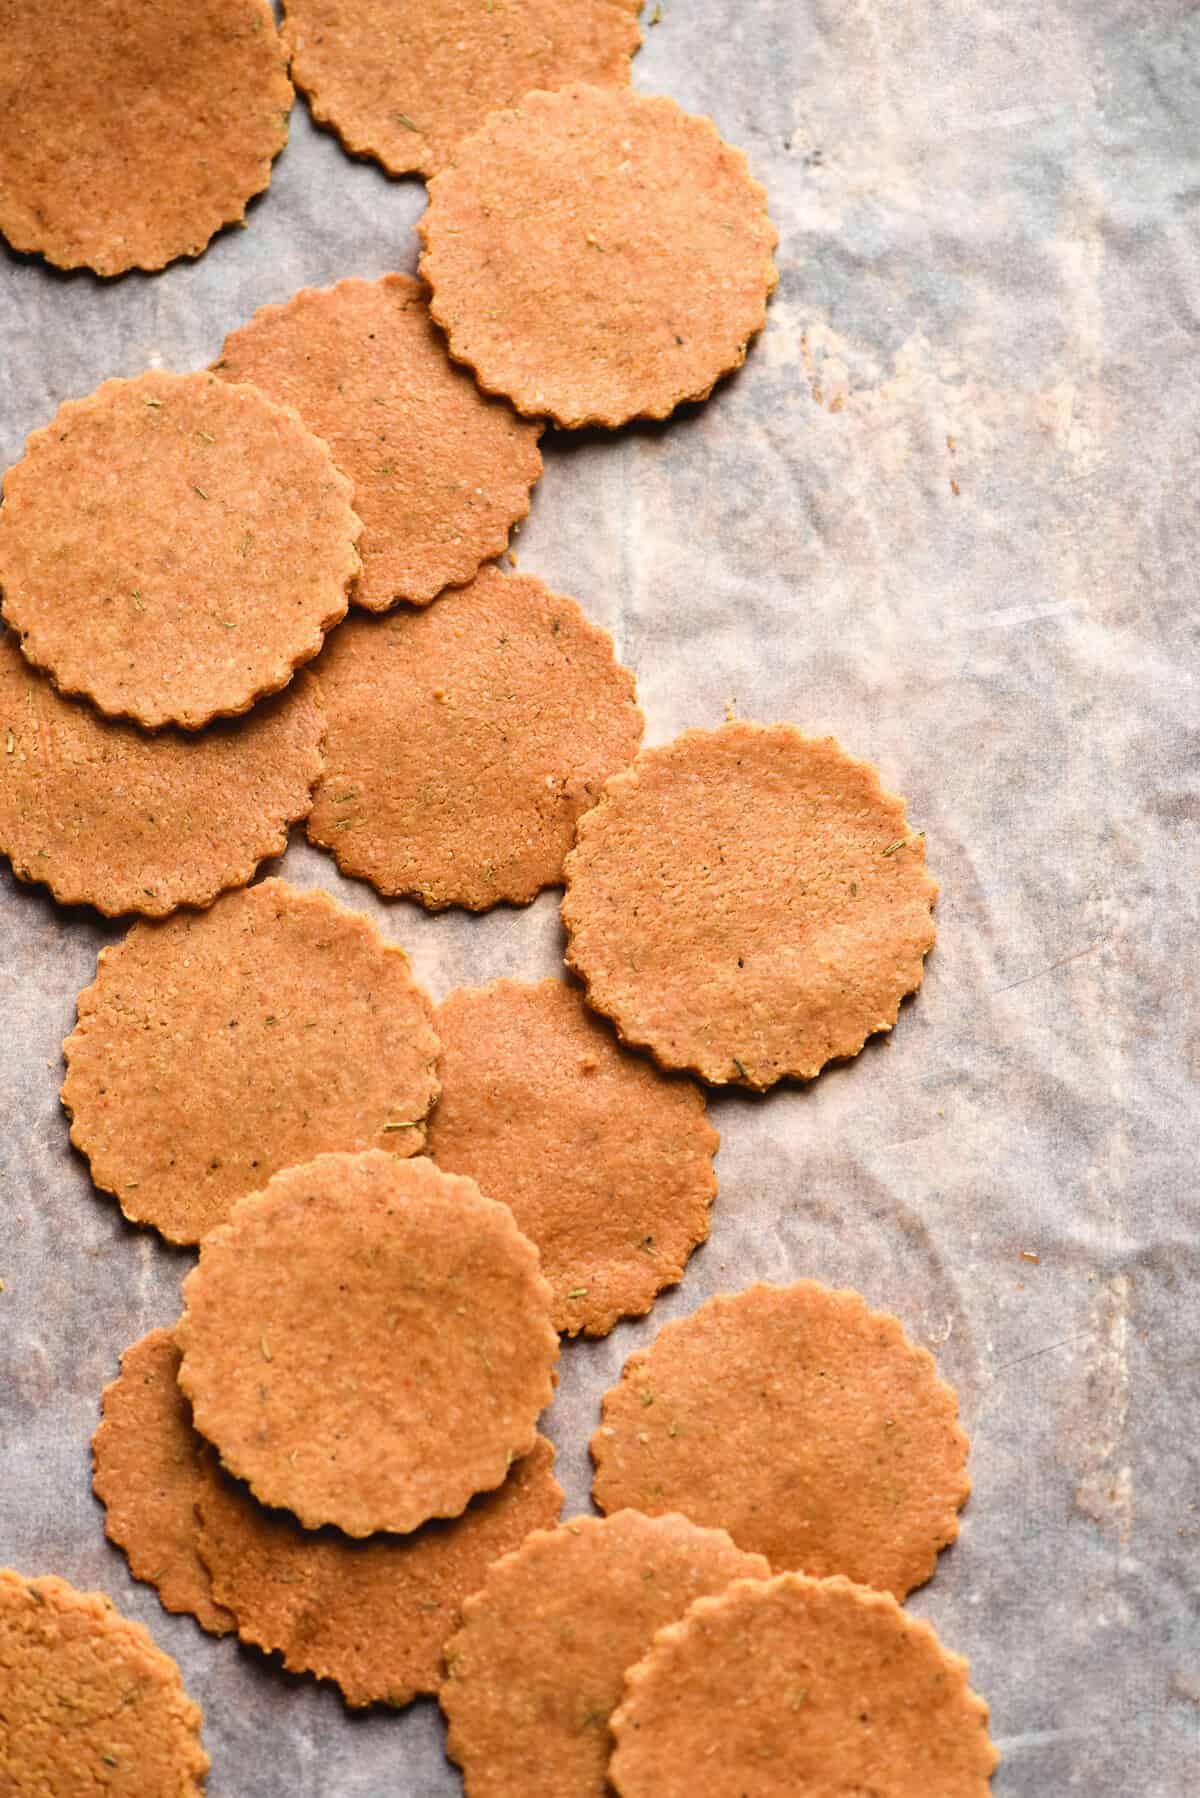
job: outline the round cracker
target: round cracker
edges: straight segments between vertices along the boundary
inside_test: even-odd
[[[22,651],[66,693],[86,695],[102,712],[154,728],[171,723],[195,730],[217,716],[236,715],[287,684],[298,665],[317,655],[326,632],[346,614],[348,589],[360,566],[354,544],[362,526],[351,507],[352,486],[297,416],[247,386],[233,386],[208,373],[181,375],[151,370],[135,379],[106,381],[90,397],[65,403],[50,425],[30,435],[23,459],[4,476],[0,529],[0,579],[4,619],[20,634]]]
[[[0,63],[0,162],[0,230],[16,250],[40,253],[62,269],[86,266],[107,277],[135,267],[154,271],[180,256],[198,256],[221,226],[244,219],[247,200],[268,187],[273,159],[286,144],[293,92],[272,12],[264,0],[189,0],[131,7],[122,0],[63,0],[48,9],[24,2],[4,9],[4,56]]]
[[[333,851],[342,873],[366,879],[383,895],[411,895],[431,910],[456,905],[480,911],[502,900],[527,904],[543,886],[558,882],[579,814],[595,802],[605,778],[635,755],[643,727],[632,675],[616,661],[608,633],[589,623],[574,601],[552,592],[533,576],[508,575],[487,566],[468,586],[448,593],[430,611],[382,620],[351,619],[337,634],[319,668],[327,719],[326,768],[307,823],[310,840]]]
[[[185,1311],[176,1327],[182,1388],[192,1401],[194,1424],[263,1503],[289,1509],[309,1529],[332,1523],[351,1536],[410,1531],[431,1517],[459,1517],[474,1494],[499,1487],[513,1461],[530,1452],[537,1440],[537,1417],[552,1395],[558,1348],[536,1250],[520,1233],[508,1208],[483,1196],[472,1180],[442,1173],[427,1159],[407,1163],[376,1149],[357,1155],[328,1155],[276,1175],[261,1194],[245,1198],[202,1245],[199,1263],[184,1282]]]
[[[533,986],[508,979],[451,993],[434,1014],[441,1043],[441,1094],[428,1126],[429,1153],[446,1170],[472,1176],[489,1196],[509,1204],[522,1231],[537,1245],[554,1297],[554,1322],[562,1333],[604,1335],[624,1316],[645,1314],[659,1291],[679,1280],[690,1251],[707,1236],[718,1135],[707,1120],[703,1093],[690,1081],[666,1078],[645,1061],[621,1051],[610,1031],[589,1014],[576,990],[551,977]]]
[[[317,683],[304,671],[287,689],[243,719],[196,734],[167,729],[151,739],[134,727],[103,718],[84,702],[65,698],[21,656],[11,632],[0,635],[0,847],[20,880],[46,885],[61,904],[90,904],[109,917],[131,912],[162,917],[182,905],[205,907],[225,888],[246,885],[261,860],[284,853],[289,824],[306,816],[321,769],[324,720]]]
[[[359,545],[363,568],[351,600],[370,611],[386,610],[400,600],[421,605],[473,576],[482,562],[503,552],[513,524],[528,515],[530,490],[541,474],[540,425],[519,419],[505,402],[483,396],[468,374],[449,361],[442,336],[429,319],[424,288],[404,275],[392,274],[375,283],[351,278],[328,290],[304,289],[285,305],[260,308],[249,323],[227,336],[217,368],[226,380],[253,383],[274,400],[294,406],[310,430],[327,443],[336,462],[354,482],[355,508],[364,523]]]
[[[467,1798],[604,1798],[609,1744],[608,1717],[621,1696],[624,1670],[645,1652],[658,1628],[682,1615],[697,1597],[722,1591],[732,1580],[767,1577],[765,1561],[737,1550],[723,1532],[700,1529],[683,1517],[648,1518],[631,1511],[603,1520],[583,1515],[553,1531],[534,1532],[519,1550],[493,1565],[481,1590],[465,1604],[463,1628],[446,1646],[447,1679],[438,1696],[448,1724],[447,1753],[462,1768]]]
[[[848,757],[832,738],[807,739],[791,726],[733,722],[713,731],[690,730],[668,746],[644,750],[630,769],[610,780],[596,808],[580,821],[576,847],[566,860],[562,917],[568,933],[567,963],[587,984],[589,1004],[612,1018],[623,1040],[647,1048],[662,1066],[689,1069],[711,1083],[738,1084],[761,1090],[786,1077],[811,1079],[829,1059],[855,1056],[874,1032],[891,1030],[902,998],[918,988],[935,934],[931,911],[938,889],[925,867],[924,838],[908,828],[903,800],[883,792],[873,766]]]
[[[605,1512],[633,1505],[650,1513],[679,1511],[710,1527],[724,1528],[741,1547],[766,1555],[774,1571],[797,1570],[818,1576],[840,1574],[902,1597],[932,1576],[939,1551],[958,1537],[958,1512],[969,1496],[966,1437],[958,1426],[956,1393],[938,1377],[932,1355],[908,1341],[897,1318],[869,1310],[861,1295],[805,1280],[784,1288],[762,1284],[710,1299],[688,1317],[667,1324],[647,1350],[632,1355],[602,1402],[603,1424],[591,1439],[594,1502]]]
[[[100,951],[96,981],[78,998],[78,1024],[63,1046],[68,1069],[61,1096],[72,1122],[71,1141],[89,1158],[94,1184],[115,1196],[131,1221],[151,1224],[172,1242],[195,1243],[228,1215],[237,1198],[263,1187],[273,1173],[328,1151],[376,1146],[404,1156],[422,1151],[424,1118],[436,1094],[437,1039],[431,1027],[432,1008],[401,949],[383,942],[371,921],[318,892],[305,893],[272,878],[242,892],[224,896],[208,912],[135,925],[122,942]]]
[[[419,269],[432,290],[431,313],[448,334],[452,356],[472,367],[484,391],[506,394],[521,413],[550,416],[565,428],[615,427],[635,417],[665,419],[681,402],[707,398],[719,377],[742,364],[750,341],[765,324],[767,298],[777,282],[772,252],[779,237],[765,210],[765,190],[749,176],[744,154],[723,142],[711,120],[684,113],[673,100],[577,84],[555,93],[529,93],[517,108],[493,114],[459,149],[455,164],[430,181],[428,210],[417,227],[424,246]]]
[[[892,1599],[837,1577],[821,1581],[789,1573],[767,1583],[737,1582],[719,1596],[700,1599],[681,1621],[660,1630],[647,1657],[627,1672],[625,1698],[611,1720],[615,1747],[608,1773],[619,1798],[746,1798],[839,1798],[854,1792],[881,1798],[985,1798],[999,1757],[988,1736],[989,1707],[968,1685],[967,1662],[944,1649],[929,1625],[906,1615]]]
[[[143,1626],[119,1614],[104,1594],[79,1591],[55,1575],[27,1579],[10,1569],[0,1568],[0,1779],[4,1792],[36,1798],[91,1798],[98,1790],[124,1798],[200,1798],[210,1761],[200,1742],[201,1711],[185,1693],[177,1663],[159,1649]]]
[[[515,105],[532,89],[555,89],[572,82],[628,83],[631,59],[642,41],[635,17],[642,0],[376,0],[348,11],[334,0],[285,0],[285,39],[292,53],[292,74],[318,122],[332,126],[351,154],[376,157],[391,174],[414,172],[429,176],[453,160],[462,142],[494,110]]]
[[[192,1425],[190,1409],[177,1383],[179,1354],[171,1329],[161,1328],[148,1334],[123,1352],[119,1377],[105,1388],[101,1400],[102,1420],[92,1439],[94,1491],[106,1508],[105,1533],[124,1551],[133,1575],[154,1585],[165,1610],[193,1615],[205,1630],[221,1636],[235,1627],[233,1612],[214,1600],[208,1569],[197,1551],[196,1506],[215,1478],[211,1459]]]
[[[553,1526],[564,1496],[553,1474],[554,1449],[540,1436],[532,1452],[516,1463],[500,1487],[473,1500],[459,1519],[428,1523],[408,1536],[377,1536],[355,1543],[334,1529],[306,1533],[287,1513],[267,1511],[228,1478],[218,1478],[199,1501],[197,1546],[223,1602],[236,1612],[239,1637],[268,1652],[279,1652],[288,1671],[334,1680],[351,1708],[380,1703],[401,1707],[419,1694],[435,1694],[443,1680],[443,1644],[460,1623],[463,1602],[481,1586],[492,1562],[518,1547],[531,1530]]]

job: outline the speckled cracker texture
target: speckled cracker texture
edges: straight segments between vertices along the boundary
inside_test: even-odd
[[[810,1079],[831,1059],[854,1056],[871,1034],[894,1026],[901,999],[918,988],[935,933],[931,912],[938,888],[926,870],[924,839],[907,824],[903,801],[882,791],[876,769],[845,754],[832,738],[809,739],[787,724],[768,726],[738,721],[712,731],[690,730],[668,746],[644,750],[632,767],[609,782],[599,804],[580,821],[576,847],[567,859],[562,917],[568,933],[567,963],[586,982],[589,1003],[613,1019],[623,1040],[648,1049],[663,1066],[693,1070],[707,1081],[764,1089],[786,1077]]]
[[[27,1579],[10,1569],[0,1569],[0,1791],[16,1798],[90,1798],[99,1791],[120,1798],[200,1798],[210,1761],[200,1742],[201,1712],[185,1693],[176,1662],[160,1650],[143,1626],[120,1615],[102,1593],[79,1591],[55,1575]]]
[[[683,1620],[660,1630],[648,1655],[627,1673],[625,1698],[611,1720],[615,1746],[608,1777],[619,1798],[814,1798],[986,1798],[998,1757],[988,1735],[989,1706],[967,1685],[967,1662],[944,1649],[929,1625],[908,1617],[892,1599],[839,1578],[817,1581],[790,1573],[765,1584],[740,1580],[720,1595],[697,1600]]]
[[[91,904],[105,914],[165,915],[182,905],[207,907],[222,889],[244,885],[262,860],[284,853],[289,824],[306,816],[321,771],[324,719],[317,683],[303,670],[281,695],[264,702],[244,718],[191,734],[168,728],[153,736],[99,714],[85,702],[65,698],[21,656],[11,632],[0,635],[0,848],[20,880],[46,885],[61,904]]]
[[[667,1323],[648,1349],[633,1355],[602,1402],[603,1423],[592,1439],[595,1503],[607,1512],[631,1505],[651,1513],[680,1510],[700,1523],[725,1529],[741,1547],[765,1554],[775,1571],[796,1570],[815,1575],[843,1575],[902,1597],[933,1574],[938,1552],[958,1536],[958,1512],[969,1496],[966,1438],[957,1424],[957,1396],[939,1377],[929,1352],[908,1342],[896,1317],[869,1310],[860,1295],[805,1280],[784,1288],[758,1284],[736,1295],[713,1297],[687,1318]]]
[[[154,1584],[165,1610],[192,1614],[204,1629],[220,1636],[235,1627],[232,1613],[214,1600],[207,1567],[197,1552],[196,1504],[214,1480],[213,1459],[192,1425],[190,1408],[177,1383],[179,1353],[170,1328],[152,1331],[123,1352],[119,1377],[105,1388],[101,1399],[102,1419],[92,1439],[94,1491],[105,1507],[105,1534],[124,1551],[134,1576]]]
[[[398,614],[384,621],[352,619],[338,632],[318,667],[327,716],[326,769],[308,820],[309,839],[332,850],[343,873],[367,879],[384,895],[410,895],[433,910],[454,904],[480,911],[502,900],[526,904],[543,887],[559,880],[578,816],[596,801],[607,774],[625,766],[636,752],[644,726],[631,673],[616,662],[608,633],[588,622],[574,601],[552,592],[533,576],[505,575],[488,566],[468,586],[446,594],[427,612]]]
[[[286,144],[293,93],[271,8],[262,0],[58,0],[49,8],[22,0],[4,0],[0,8],[0,166],[0,230],[16,250],[40,253],[60,268],[88,267],[107,277],[134,268],[157,270],[178,256],[198,256],[221,226],[244,219],[246,202],[269,184],[272,160]]]
[[[216,368],[227,381],[253,383],[271,398],[294,407],[310,430],[327,443],[336,463],[354,482],[354,505],[364,524],[358,547],[364,564],[351,600],[370,611],[386,610],[400,600],[425,605],[446,587],[468,582],[484,561],[503,552],[513,524],[528,515],[530,490],[541,474],[540,425],[518,418],[506,402],[483,395],[469,375],[449,360],[442,335],[430,321],[423,286],[404,275],[391,274],[374,283],[350,278],[327,290],[305,289],[283,306],[268,306],[227,337]]]
[[[531,1535],[521,1549],[494,1564],[480,1592],[465,1604],[463,1627],[447,1646],[447,1678],[439,1696],[448,1723],[447,1752],[460,1765],[469,1798],[605,1798],[609,1714],[621,1697],[624,1671],[646,1651],[657,1629],[682,1615],[698,1596],[722,1591],[732,1580],[767,1577],[767,1565],[757,1556],[740,1552],[720,1531],[702,1530],[682,1517],[647,1518],[631,1511],[605,1519],[581,1516],[555,1530]]]
[[[0,528],[0,605],[26,656],[66,694],[83,694],[100,710],[152,729],[171,723],[195,730],[217,716],[234,715],[288,684],[297,666],[318,654],[326,632],[344,616],[359,563],[355,543],[362,526],[351,506],[352,487],[298,416],[247,386],[233,386],[208,373],[182,375],[153,370],[133,379],[105,381],[91,396],[63,404],[51,424],[29,436],[23,458],[4,475]]]
[[[739,366],[766,317],[766,304],[777,278],[772,255],[778,235],[767,215],[765,190],[749,176],[744,154],[723,141],[710,120],[686,114],[671,99],[576,84],[555,93],[531,93],[514,109],[496,113],[460,146],[454,164],[430,181],[430,205],[418,227],[424,246],[420,270],[432,290],[431,313],[448,335],[452,355],[471,366],[485,391],[506,394],[523,414],[550,416],[563,427],[616,426],[636,417],[665,419],[682,401],[707,398],[720,376]]]
[[[499,1487],[513,1462],[534,1449],[538,1416],[551,1398],[559,1345],[535,1248],[520,1233],[508,1208],[482,1196],[472,1180],[443,1173],[426,1159],[404,1162],[378,1150],[355,1155],[328,1155],[276,1175],[263,1193],[241,1200],[227,1224],[208,1235],[183,1289],[186,1309],[176,1327],[182,1388],[192,1400],[194,1424],[263,1503],[291,1510],[308,1529],[333,1523],[351,1536],[410,1531],[431,1517],[459,1517],[474,1494]]]
[[[530,1454],[517,1461],[500,1487],[473,1500],[459,1519],[429,1522],[412,1534],[353,1541],[335,1529],[307,1532],[285,1512],[266,1510],[228,1477],[219,1477],[199,1501],[198,1549],[223,1600],[236,1612],[239,1637],[269,1652],[279,1652],[288,1671],[334,1680],[351,1708],[380,1703],[401,1707],[420,1693],[436,1693],[443,1680],[443,1644],[460,1623],[462,1603],[482,1585],[491,1563],[519,1546],[531,1530],[552,1527],[562,1504],[562,1490],[553,1474],[554,1450],[541,1436]]]
[[[553,977],[533,985],[500,979],[485,988],[454,990],[434,1014],[441,1044],[441,1093],[428,1128],[429,1153],[445,1169],[472,1176],[488,1195],[509,1204],[521,1229],[539,1247],[543,1271],[554,1292],[554,1321],[560,1332],[603,1335],[622,1317],[647,1312],[659,1290],[679,1280],[690,1252],[707,1235],[709,1207],[717,1189],[712,1163],[720,1138],[707,1119],[703,1093],[690,1081],[665,1077],[644,1059],[621,1050],[609,1029],[590,1015],[576,989]]]
[[[351,154],[376,157],[390,173],[431,174],[455,160],[461,142],[495,110],[517,104],[531,89],[554,89],[573,82],[628,83],[631,58],[641,41],[634,0],[365,0],[349,9],[332,0],[286,0],[285,40],[291,49],[293,78],[309,100],[315,119],[332,126]]]
[[[131,1221],[152,1224],[172,1242],[196,1242],[226,1217],[237,1198],[265,1186],[273,1173],[328,1151],[383,1147],[401,1156],[421,1152],[426,1114],[436,1094],[437,1039],[431,1027],[432,1006],[414,979],[404,950],[384,943],[372,923],[321,893],[305,893],[273,878],[219,900],[208,912],[135,925],[123,941],[100,951],[96,980],[78,998],[78,1023],[63,1047],[68,1068],[61,1095],[72,1124],[71,1140],[88,1158],[96,1186],[114,1195]]]

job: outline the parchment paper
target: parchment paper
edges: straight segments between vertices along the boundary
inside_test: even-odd
[[[961,1395],[975,1485],[960,1541],[912,1603],[970,1663],[1004,1755],[996,1798],[1179,1798],[1200,1789],[1200,1278],[1191,1077],[1196,1067],[1197,442],[1200,417],[1200,9],[1180,0],[663,0],[634,79],[714,118],[766,183],[782,236],[780,289],[744,373],[665,427],[548,441],[545,475],[518,543],[521,565],[578,598],[636,670],[652,742],[737,711],[835,734],[907,796],[943,891],[926,983],[893,1035],[806,1089],[712,1100],[723,1141],[711,1241],[652,1315],[597,1344],[568,1346],[550,1422],[571,1512],[588,1504],[587,1436],[627,1354],[713,1291],[805,1275],[857,1286],[932,1348]],[[351,1719],[336,1694],[166,1614],[105,1541],[88,1471],[99,1394],[127,1342],[174,1317],[190,1256],[124,1224],[67,1146],[59,1049],[101,944],[122,932],[16,885],[5,867],[0,893],[3,1012],[0,1159],[0,1561],[106,1590],[175,1656],[205,1713],[213,1798],[430,1798],[459,1791],[433,1704]],[[197,262],[105,283],[5,253],[0,265],[0,456],[6,466],[63,399],[150,364],[195,368],[259,305],[346,275],[413,269],[424,188],[352,162],[299,106],[269,194]],[[560,967],[557,895],[478,919],[382,904],[296,840],[280,866],[290,880],[331,889],[408,947],[433,995],[506,972],[536,978]]]

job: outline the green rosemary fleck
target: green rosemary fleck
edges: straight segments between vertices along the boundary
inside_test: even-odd
[[[737,1056],[732,1057],[733,1064],[741,1078],[745,1080],[749,1078],[746,1067]]]
[[[207,492],[197,484],[193,483],[194,490],[203,500],[208,500],[209,496]]]
[[[577,1287],[569,1291],[566,1295],[568,1300],[573,1300],[581,1298],[588,1295],[589,1287]]]
[[[885,857],[889,857],[893,855],[901,848],[905,846],[906,839],[902,837],[894,841],[885,848],[882,853]]]
[[[401,112],[396,112],[394,115],[396,122],[406,129],[418,134],[420,134],[420,127],[407,115]]]

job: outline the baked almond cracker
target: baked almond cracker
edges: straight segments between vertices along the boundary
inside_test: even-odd
[[[177,1663],[158,1648],[144,1626],[121,1615],[101,1592],[82,1592],[54,1575],[28,1579],[10,1569],[0,1569],[0,1789],[6,1793],[82,1798],[99,1791],[122,1798],[200,1798],[210,1761],[200,1742],[201,1712],[184,1691]]]
[[[310,429],[327,443],[336,463],[353,480],[355,509],[364,522],[359,548],[364,566],[351,600],[370,611],[383,611],[401,600],[421,605],[473,576],[482,562],[504,551],[512,524],[528,515],[530,490],[543,470],[538,444],[542,426],[519,418],[505,402],[482,395],[470,376],[447,358],[443,337],[429,318],[424,289],[407,276],[392,274],[377,282],[349,279],[328,290],[305,289],[283,306],[266,306],[226,339],[217,369],[225,380],[253,383],[274,400],[293,406]]]
[[[192,1427],[190,1408],[177,1383],[179,1355],[171,1329],[153,1330],[123,1352],[119,1377],[105,1388],[101,1400],[102,1420],[92,1439],[93,1488],[106,1509],[105,1532],[124,1552],[134,1575],[153,1584],[166,1611],[192,1614],[209,1633],[224,1635],[236,1626],[232,1612],[214,1600],[208,1570],[197,1551],[196,1505],[217,1477],[208,1448]]]
[[[536,1249],[520,1234],[509,1208],[482,1196],[472,1180],[443,1173],[426,1159],[404,1163],[377,1149],[356,1155],[328,1155],[276,1175],[263,1192],[240,1201],[229,1221],[204,1239],[199,1263],[184,1282],[185,1311],[176,1327],[182,1388],[192,1401],[194,1424],[263,1503],[291,1510],[308,1529],[331,1523],[355,1538],[380,1530],[406,1533],[432,1517],[459,1517],[474,1494],[499,1487],[513,1462],[535,1447],[538,1415],[551,1398],[559,1343],[550,1321],[550,1290],[540,1274]]]
[[[764,1089],[786,1077],[810,1079],[831,1059],[855,1056],[871,1034],[892,1029],[903,997],[918,988],[935,934],[931,911],[938,889],[925,867],[924,839],[907,824],[903,801],[882,791],[875,768],[848,756],[832,738],[807,739],[791,726],[733,722],[713,731],[690,730],[670,745],[644,750],[630,769],[610,780],[597,806],[579,822],[576,847],[566,860],[562,918],[568,934],[567,963],[586,982],[588,1002],[613,1020],[623,1040],[647,1048],[662,1066],[692,1070],[707,1081]]]
[[[237,714],[289,683],[297,666],[318,654],[326,632],[344,616],[359,564],[355,543],[362,525],[351,507],[352,487],[298,416],[247,386],[233,386],[208,373],[182,375],[153,370],[134,379],[106,381],[88,398],[65,402],[50,425],[30,435],[23,458],[4,475],[0,530],[0,591],[4,620],[18,633],[25,656],[67,694],[83,694],[101,711],[153,729],[171,723],[195,730],[218,716]]]
[[[181,905],[205,907],[225,888],[244,885],[263,859],[284,853],[289,823],[306,816],[321,769],[324,720],[317,684],[303,671],[285,692],[255,708],[247,717],[191,734],[168,728],[151,738],[133,726],[104,718],[83,701],[65,698],[21,656],[11,632],[0,635],[0,851],[9,858],[19,879],[46,885],[62,904],[90,903],[109,917],[129,912],[163,916]]]
[[[509,1205],[522,1231],[537,1245],[554,1295],[554,1323],[561,1332],[605,1335],[622,1316],[644,1314],[662,1288],[679,1280],[691,1249],[706,1237],[716,1182],[712,1164],[720,1138],[707,1120],[703,1093],[691,1081],[666,1078],[646,1061],[621,1050],[610,1031],[587,1011],[577,990],[552,977],[532,985],[509,980],[452,992],[435,1013],[435,1028],[442,1044],[440,1098],[429,1122],[428,1151],[445,1170],[471,1175],[488,1195]]]
[[[64,0],[49,9],[21,3],[4,9],[4,56],[0,64],[0,158],[0,230],[16,250],[40,253],[62,269],[85,266],[109,277],[131,268],[158,269],[179,256],[198,256],[221,226],[244,219],[246,202],[269,184],[272,160],[286,144],[293,93],[272,12],[264,0],[178,0],[132,7],[119,0]]]
[[[198,1549],[224,1602],[236,1612],[239,1637],[268,1652],[277,1651],[289,1671],[335,1680],[351,1708],[379,1702],[401,1707],[418,1694],[436,1692],[443,1681],[443,1644],[460,1623],[462,1602],[482,1585],[490,1564],[518,1547],[531,1530],[552,1527],[562,1504],[562,1490],[553,1474],[554,1450],[541,1436],[530,1454],[515,1463],[500,1488],[475,1498],[458,1519],[429,1522],[411,1534],[353,1541],[334,1529],[308,1533],[286,1512],[268,1511],[228,1477],[218,1477],[199,1501]]]
[[[438,1697],[448,1724],[447,1753],[461,1768],[469,1798],[605,1798],[610,1713],[621,1697],[624,1670],[646,1651],[657,1629],[682,1615],[700,1595],[720,1592],[734,1579],[765,1579],[770,1571],[760,1557],[739,1551],[722,1531],[703,1530],[679,1515],[651,1519],[629,1510],[603,1520],[583,1515],[552,1531],[536,1531],[519,1550],[494,1563],[481,1590],[465,1604],[463,1626],[446,1647],[447,1677]]]
[[[641,0],[379,0],[347,10],[332,0],[287,0],[284,37],[291,49],[293,78],[308,98],[315,120],[332,126],[351,154],[376,157],[391,174],[414,172],[429,175],[453,161],[463,139],[497,109],[517,104],[531,89],[553,89],[571,82],[628,83],[631,58],[642,40],[635,18]]]
[[[723,142],[711,120],[686,114],[669,99],[577,83],[553,93],[531,92],[512,109],[495,113],[460,145],[454,162],[430,181],[428,209],[417,227],[424,246],[419,269],[432,290],[431,315],[447,331],[452,356],[472,367],[484,391],[506,394],[521,413],[551,416],[561,427],[616,426],[635,417],[665,418],[683,401],[707,398],[719,377],[742,364],[750,341],[765,324],[767,298],[778,281],[772,255],[778,235],[766,212],[766,192],[749,175],[744,154]]]
[[[595,802],[605,778],[635,755],[643,727],[632,675],[615,661],[611,638],[586,620],[578,606],[530,576],[503,575],[488,566],[466,587],[447,593],[428,611],[376,621],[352,618],[337,634],[318,667],[327,718],[326,769],[308,820],[309,839],[333,852],[343,873],[369,880],[384,895],[411,895],[433,910],[454,904],[480,911],[502,900],[526,904],[543,887],[559,880],[579,815]]]
[[[896,1317],[869,1310],[859,1294],[804,1280],[787,1287],[760,1285],[710,1299],[689,1317],[666,1324],[649,1348],[628,1358],[620,1381],[602,1400],[602,1425],[591,1440],[594,1502],[605,1512],[632,1505],[651,1514],[678,1510],[708,1526],[725,1528],[741,1547],[766,1555],[774,1571],[796,1570],[819,1576],[841,1574],[902,1597],[933,1574],[938,1552],[958,1536],[958,1512],[968,1497],[967,1441],[957,1424],[957,1396],[938,1376],[931,1355],[908,1341]]]
[[[72,1122],[71,1140],[89,1159],[94,1184],[117,1198],[126,1216],[182,1243],[195,1243],[226,1217],[237,1198],[261,1188],[275,1172],[328,1151],[380,1147],[402,1156],[420,1153],[425,1138],[423,1120],[436,1094],[437,1039],[431,1026],[432,1009],[402,949],[384,943],[371,921],[318,892],[305,893],[275,878],[220,899],[208,912],[135,925],[123,941],[100,951],[96,981],[79,996],[77,1026],[63,1046],[67,1069],[61,1097]]]
[[[969,1688],[967,1662],[944,1648],[928,1624],[910,1617],[891,1598],[838,1577],[820,1581],[789,1573],[767,1583],[737,1582],[720,1595],[698,1599],[682,1620],[661,1629],[647,1655],[626,1674],[625,1697],[611,1720],[615,1745],[608,1776],[619,1798],[820,1798],[870,1793],[873,1798],[985,1798],[999,1757],[988,1736],[989,1706]]]

